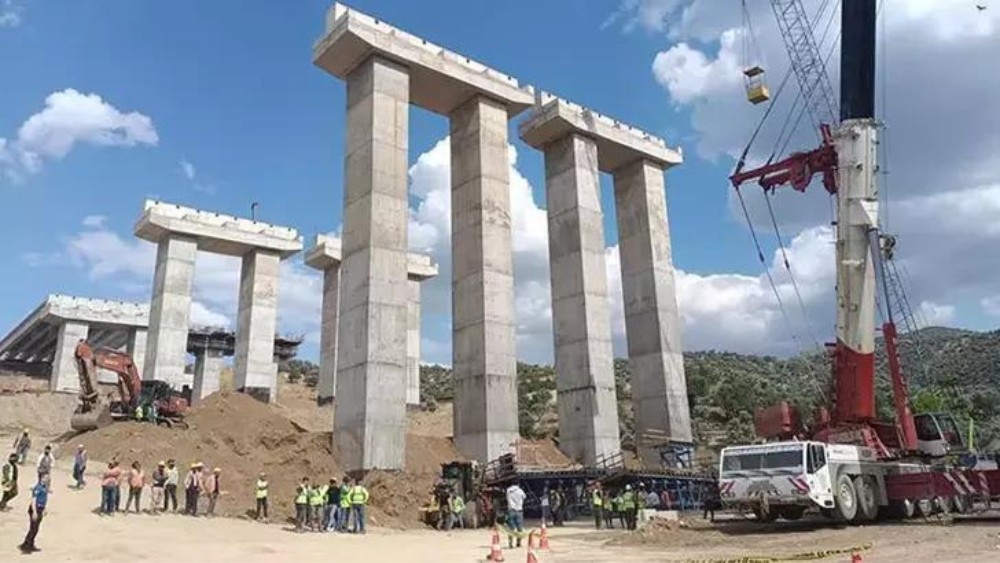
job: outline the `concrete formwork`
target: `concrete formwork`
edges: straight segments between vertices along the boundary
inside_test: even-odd
[[[595,185],[597,170],[613,174],[626,326],[636,430],[642,459],[649,467],[660,464],[658,449],[665,441],[688,442],[692,440],[669,236],[663,175],[665,168],[681,163],[683,156],[660,139],[570,102],[542,94],[537,108],[520,127],[520,137],[531,146],[545,150],[550,229],[550,257],[559,387],[572,388],[586,360],[607,370],[603,360],[603,324],[607,319],[606,290],[602,298],[603,271],[603,237],[598,196],[583,207],[581,197],[591,195],[579,187]],[[561,435],[565,409],[586,409],[560,396]],[[581,345],[571,346],[582,326],[588,327]],[[601,406],[599,386],[594,382],[595,407]],[[576,421],[574,435],[584,429]],[[560,371],[560,363],[573,367]],[[583,258],[584,249],[589,251],[590,259]]]
[[[453,210],[453,251],[464,244],[474,248],[461,277],[454,277],[456,397],[456,443],[467,454],[483,461],[506,451],[517,434],[512,285],[510,281],[509,188],[507,184],[507,119],[530,106],[534,95],[513,78],[338,3],[327,14],[326,34],[313,46],[314,64],[347,82],[348,120],[345,200],[344,259],[341,271],[337,397],[348,391],[351,409],[336,409],[335,435],[342,452],[358,452],[345,461],[347,469],[400,468],[403,460],[404,398],[395,396],[405,388],[406,295],[405,291],[407,116],[409,103],[449,117],[452,123],[453,192],[463,211]],[[456,151],[455,132],[471,144]],[[460,233],[454,229],[456,217],[471,227]],[[495,227],[482,227],[484,219],[500,221]],[[460,318],[466,330],[460,337],[457,325]],[[456,169],[464,179],[456,184]]]
[[[279,262],[302,249],[301,239],[294,229],[148,200],[135,227],[135,236],[158,244],[157,262],[150,308],[149,332],[143,378],[167,381],[175,385],[183,378],[195,257],[198,250],[243,258],[241,274],[236,348],[235,377],[237,387],[267,387],[273,400],[276,386],[276,367],[273,362]]]
[[[312,247],[306,251],[305,264],[323,272],[324,282],[320,344],[320,372],[317,387],[317,400],[320,405],[333,402],[336,390],[338,302],[341,255],[341,239],[324,235],[317,235]],[[407,406],[419,405],[420,320],[420,283],[437,275],[438,269],[429,256],[412,253],[407,256],[407,333],[406,402]]]

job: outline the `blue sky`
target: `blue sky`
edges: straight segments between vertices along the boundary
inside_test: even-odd
[[[170,2],[0,0],[0,195],[0,254],[7,266],[0,309],[0,333],[13,326],[48,293],[142,301],[148,299],[152,252],[132,237],[131,228],[146,197],[247,217],[251,201],[259,201],[262,220],[296,228],[307,238],[340,227],[345,85],[312,65],[311,45],[321,36],[329,0]],[[825,339],[832,333],[832,264],[828,229],[824,231],[822,194],[780,196],[778,208],[805,292],[804,315],[785,294],[793,321],[790,328],[778,315],[741,218],[733,214],[727,182],[733,147],[741,147],[760,109],[744,103],[725,33],[734,27],[731,15],[706,2],[674,0],[560,2],[356,1],[349,5],[532,84],[663,137],[685,150],[686,162],[667,174],[670,224],[687,347],[794,353],[811,328]],[[515,222],[517,257],[519,356],[530,361],[551,360],[544,221]],[[980,328],[996,326],[1000,292],[979,263],[941,283],[926,282],[922,261],[913,261],[917,300],[931,321]],[[433,149],[447,134],[447,119],[414,108],[411,112],[410,159],[413,166],[412,225],[441,229],[443,218],[426,204],[447,185],[437,166],[447,151]],[[978,216],[994,208],[999,165],[983,156],[973,178],[942,189],[928,189],[900,203],[902,222],[911,216],[913,237],[930,254],[940,246],[941,237],[924,240],[922,214],[946,204]],[[295,258],[284,269],[281,309],[281,330],[307,334],[304,356],[316,357],[319,279]],[[196,319],[225,323],[234,317],[236,292],[233,260],[200,256],[196,276]],[[450,363],[448,281],[445,276],[425,286],[424,360]],[[525,218],[545,207],[542,156],[516,140],[516,120],[511,127],[517,169],[534,201],[524,203]],[[975,32],[928,43],[946,53],[959,40],[997,46],[996,20]],[[446,237],[414,237],[411,227],[411,248],[431,253],[446,266]],[[616,259],[613,202],[605,188],[606,234],[612,286]],[[927,14],[902,8],[892,35],[933,20],[935,7]],[[910,153],[905,139],[893,145],[901,167],[928,166],[918,149]],[[785,60],[779,44],[765,38],[761,43],[778,77]],[[948,193],[979,189],[986,205],[970,207]],[[953,256],[966,219],[956,218],[958,230],[939,256]],[[620,305],[613,319],[617,351],[624,352]],[[906,59],[898,63],[900,85],[917,72]],[[9,159],[26,151],[37,156],[29,167]],[[989,248],[995,240],[979,238],[967,244]],[[768,261],[774,249],[773,237],[764,236]],[[899,94],[901,112],[908,112],[906,96]]]

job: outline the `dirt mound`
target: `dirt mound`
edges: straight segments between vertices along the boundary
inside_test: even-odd
[[[709,539],[714,539],[721,534],[714,527],[711,523],[699,520],[674,520],[663,518],[653,518],[636,531],[625,533],[609,541],[609,545],[628,546],[660,546],[697,545]]]
[[[244,516],[253,506],[253,487],[258,474],[263,470],[270,478],[272,517],[284,518],[292,514],[295,487],[303,476],[325,481],[332,477],[342,478],[343,472],[332,449],[332,433],[309,431],[285,416],[282,408],[264,404],[240,393],[219,393],[211,396],[191,411],[186,419],[190,426],[187,430],[162,428],[147,424],[123,422],[75,437],[72,441],[83,443],[94,460],[117,459],[127,465],[138,459],[149,474],[159,460],[176,459],[184,474],[189,464],[200,460],[209,468],[218,466],[222,469],[223,489],[229,493],[221,498],[217,510],[228,516]],[[372,472],[365,480],[371,494],[371,523],[381,526],[403,528],[418,526],[418,508],[424,502],[442,463],[461,458],[450,439],[410,435],[407,439],[406,467],[403,473]]]
[[[563,467],[577,465],[573,460],[560,451],[557,445],[550,439],[528,440],[523,439],[518,442],[517,451],[517,460],[519,465],[529,467],[542,467],[546,468]]]
[[[15,434],[27,427],[38,439],[56,438],[69,430],[69,422],[77,403],[77,396],[73,394],[25,391],[13,393],[0,393],[0,434]],[[36,441],[35,448],[40,448],[41,444]]]

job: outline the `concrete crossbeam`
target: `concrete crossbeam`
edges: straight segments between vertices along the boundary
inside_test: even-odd
[[[52,368],[52,375],[50,379],[50,390],[61,392],[79,392],[79,375],[75,358],[75,349],[80,340],[87,340],[89,333],[89,324],[71,321],[66,321],[59,326],[55,355]]]
[[[410,75],[405,67],[379,56],[370,56],[347,73],[347,137],[344,194],[342,261],[340,273],[339,317],[334,438],[346,470],[402,469],[405,458],[405,389],[407,296],[406,292],[408,127]]]
[[[514,78],[461,55],[450,51],[337,2],[327,13],[326,33],[313,47],[314,64],[345,81],[355,69],[373,55],[395,62],[409,70],[409,101],[414,105],[445,116],[449,115],[474,96],[486,96],[504,105],[509,116],[513,117],[530,106],[534,98],[533,89],[523,86]]]
[[[545,160],[550,269],[560,447],[570,457],[590,467],[600,458],[620,451],[620,445],[607,284],[603,214],[601,208],[597,144],[588,137],[573,133],[546,145]]]
[[[179,389],[187,378],[184,373],[191,301],[191,294],[197,249],[196,239],[175,235],[161,239],[158,245],[150,309],[147,344],[142,373],[144,379],[165,381]]]
[[[680,317],[678,312],[667,215],[663,166],[659,163],[642,159],[616,171],[614,175],[614,186],[628,352],[632,375],[633,404],[640,457],[646,464],[659,464],[659,455],[652,443],[643,443],[643,434],[662,436],[677,442],[692,442],[692,435],[680,333]]]
[[[590,137],[597,144],[598,168],[604,172],[613,173],[623,166],[642,160],[654,163],[664,169],[683,162],[681,150],[668,147],[663,140],[650,134],[568,101],[543,93],[539,97],[539,104],[519,127],[520,137],[530,146],[543,150],[548,144],[575,133]]]
[[[206,348],[195,354],[195,361],[192,390],[192,403],[196,405],[206,397],[218,391],[220,387],[220,376],[224,362],[222,352],[216,349]]]
[[[143,211],[134,228],[135,236],[156,244],[167,238],[179,236],[196,241],[199,250],[219,254],[241,257],[254,250],[270,251],[286,258],[302,250],[302,240],[295,229],[270,224],[146,199]]]
[[[450,116],[452,204],[453,369],[455,384],[454,433],[456,445],[464,454],[480,461],[490,460],[510,451],[518,437],[513,275],[508,152],[508,113],[506,105],[478,96],[456,109]]]
[[[243,255],[240,279],[234,364],[234,383],[237,390],[248,388],[268,388],[271,402],[276,398],[277,370],[274,361],[274,338],[276,330],[280,255],[276,252],[257,249]]]

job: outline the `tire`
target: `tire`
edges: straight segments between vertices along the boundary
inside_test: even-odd
[[[938,496],[933,499],[933,504],[935,511],[943,514],[947,514],[951,512],[952,505],[951,501],[951,497],[944,497]]]
[[[872,477],[867,475],[859,475],[852,480],[855,488],[857,499],[857,511],[855,515],[855,521],[860,522],[870,522],[876,519],[878,512],[878,502],[876,498],[875,486]]]
[[[790,506],[782,509],[779,515],[784,519],[790,521],[796,521],[801,519],[807,507],[799,506]]]
[[[972,505],[972,501],[969,497],[962,495],[956,496],[951,499],[951,504],[953,508],[955,513],[962,514],[967,513]]]
[[[773,522],[777,519],[778,515],[777,511],[773,509],[763,510],[760,506],[755,506],[752,510],[755,517],[758,522],[768,523]]]
[[[911,519],[915,517],[917,512],[917,503],[910,499],[904,499],[900,504],[902,517],[905,519]]]
[[[926,518],[932,516],[934,513],[934,504],[931,500],[927,499],[921,499],[915,502],[916,512],[919,516]]]
[[[846,523],[854,520],[858,511],[858,498],[854,483],[849,475],[841,474],[836,479],[834,491],[834,515],[836,520]]]

